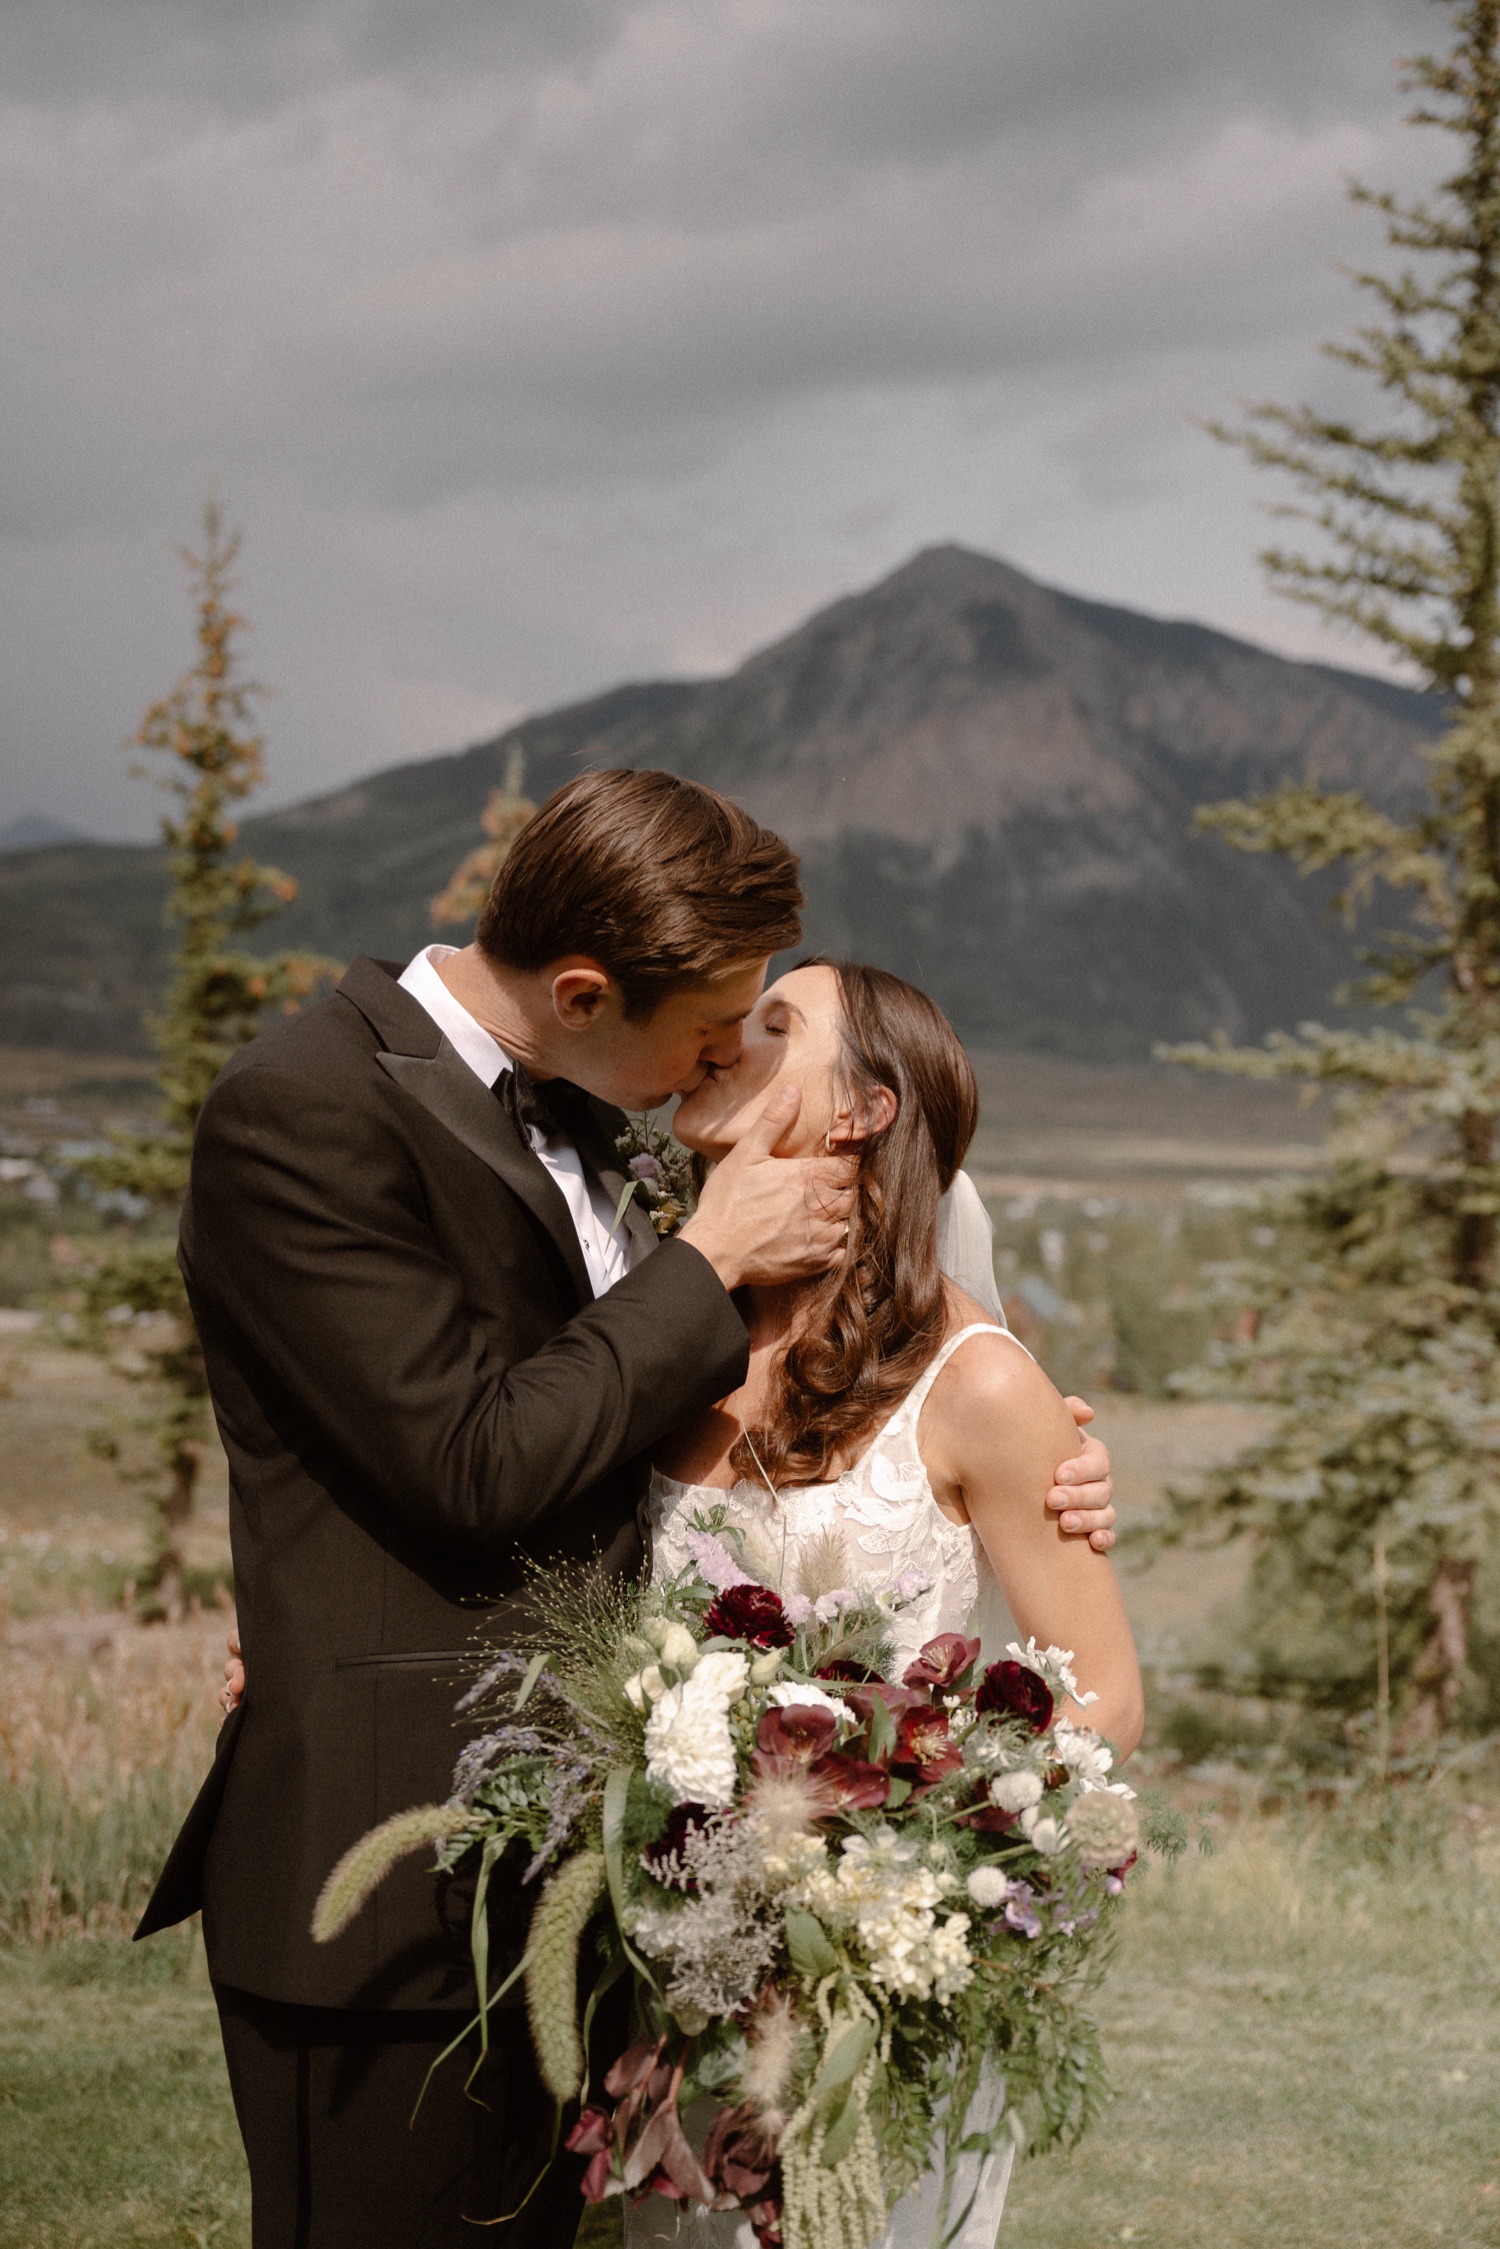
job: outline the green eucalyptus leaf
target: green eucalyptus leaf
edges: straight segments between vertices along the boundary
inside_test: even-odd
[[[804,1909],[793,1906],[786,1909],[785,1924],[789,1956],[797,1973],[811,1980],[819,1980],[835,1972],[838,1966],[838,1957],[818,1919]]]
[[[850,2082],[868,2058],[878,2036],[878,2027],[874,2022],[863,2019],[850,2025],[841,2035],[824,2061],[813,2084],[809,2098],[816,2102],[825,2101],[829,2095]]]
[[[896,1739],[895,1725],[890,1712],[882,1697],[877,1693],[872,1696],[873,1705],[869,1728],[869,1761],[878,1763],[894,1748]]]
[[[863,2114],[863,2107],[856,2090],[851,2089],[825,2135],[821,2158],[823,2165],[831,2169],[836,2167],[850,2151]]]

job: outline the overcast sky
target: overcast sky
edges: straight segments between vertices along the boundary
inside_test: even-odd
[[[7,0],[0,15],[1,377],[10,426],[0,473],[0,822],[34,809],[108,836],[148,833],[157,808],[117,745],[190,653],[176,545],[216,482],[246,534],[241,578],[258,673],[278,691],[266,714],[274,802],[492,733],[516,715],[638,676],[715,672],[934,541],[960,539],[1071,590],[1211,622],[1292,652],[1371,661],[1265,597],[1255,569],[1257,479],[1191,425],[1247,396],[1335,395],[1315,348],[1360,310],[1336,263],[1379,254],[1379,223],[1344,204],[1347,174],[1403,185],[1428,177],[1443,148],[1403,128],[1392,58],[1441,36],[1444,16],[1416,0]]]

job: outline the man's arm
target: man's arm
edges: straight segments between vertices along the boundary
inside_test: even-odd
[[[508,1363],[467,1313],[459,1277],[438,1249],[426,1217],[421,1182],[400,1139],[315,1081],[254,1063],[219,1082],[204,1110],[194,1148],[190,1230],[184,1237],[184,1265],[193,1298],[244,1342],[330,1451],[380,1502],[434,1545],[461,1559],[491,1558],[743,1379],[748,1355],[746,1331],[715,1271],[691,1245],[669,1241],[603,1298],[583,1309],[532,1357]],[[516,1257],[515,1285],[524,1287],[533,1237],[520,1226],[514,1242],[496,1241],[497,1263]]]

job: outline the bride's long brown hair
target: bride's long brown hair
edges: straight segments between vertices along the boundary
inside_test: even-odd
[[[938,1204],[962,1162],[978,1122],[978,1092],[971,1064],[954,1030],[935,1003],[912,985],[880,969],[819,956],[797,965],[831,967],[837,979],[841,1005],[841,1049],[835,1080],[855,1112],[882,1086],[896,1096],[894,1119],[859,1146],[855,1209],[845,1261],[815,1291],[771,1388],[761,1423],[737,1442],[729,1458],[737,1474],[778,1486],[825,1481],[835,1466],[848,1466],[913,1385],[942,1343],[947,1315],[937,1252]]]

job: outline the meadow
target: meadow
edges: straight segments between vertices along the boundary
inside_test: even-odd
[[[1137,1882],[1100,2009],[1116,2091],[1084,2146],[1020,2166],[1000,2241],[1019,2248],[1368,2249],[1424,2244],[1500,2245],[1500,2071],[1493,2030],[1500,1990],[1500,1785],[1483,1752],[1433,1785],[1398,1788],[1376,1802],[1302,1784],[1271,1743],[1181,1691],[1192,1657],[1232,1632],[1242,1566],[1237,1555],[1183,1550],[1123,1578],[1155,1687],[1153,1729],[1141,1769],[1214,1845]],[[120,1474],[138,1465],[137,1391],[11,1312],[0,1331],[0,2249],[248,2249],[248,2195],[199,1940],[192,1929],[132,1947],[127,1933],[211,1751],[230,1597],[222,1462],[210,1459],[190,1555],[200,1598],[181,1622],[140,1629],[125,1614],[142,1555],[138,1490]],[[1306,1144],[1286,1107],[1239,1105],[1233,1129],[1215,1099],[1169,1101],[1161,1075],[1007,1060],[986,1086],[987,1133],[975,1157],[997,1217],[1002,1286],[1042,1279],[1079,1316],[1042,1324],[1038,1343],[1062,1376],[1113,1374],[1096,1396],[1128,1519],[1150,1514],[1164,1483],[1235,1449],[1257,1425],[1253,1408],[1170,1401],[1148,1356],[1129,1357],[1131,1325],[1164,1358],[1151,1318],[1220,1229],[1246,1224],[1245,1183],[1298,1170]],[[63,1201],[10,1209],[11,1306],[66,1278],[67,1241],[98,1218]],[[117,1082],[100,1071],[87,1091],[65,1080],[41,1096],[93,1122],[107,1115]],[[617,2208],[589,2217],[582,2241],[618,2243]],[[1073,1137],[1043,1129],[1062,1104]]]

